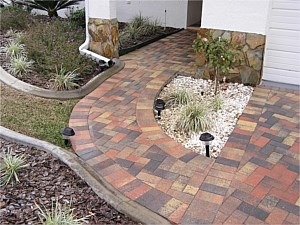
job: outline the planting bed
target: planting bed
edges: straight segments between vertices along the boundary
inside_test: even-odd
[[[201,104],[208,104],[209,114],[206,116],[210,118],[212,127],[205,131],[189,135],[179,130],[177,124],[179,116],[183,106],[181,104],[177,107],[167,107],[162,112],[161,120],[158,120],[158,122],[165,133],[184,146],[189,149],[200,154],[205,155],[205,147],[199,139],[200,135],[204,132],[209,132],[216,138],[212,141],[211,148],[211,156],[216,157],[219,155],[229,136],[233,130],[240,115],[241,115],[249,100],[253,91],[252,87],[241,84],[233,83],[220,84],[220,90],[217,95],[218,97],[223,99],[223,103],[220,110],[215,110],[207,103],[214,98],[214,81],[208,80],[196,79],[189,77],[179,75],[172,80],[161,92],[159,98],[163,99],[167,102],[168,96],[177,89],[183,89],[195,94],[197,101]]]
[[[39,224],[38,211],[35,203],[41,207],[45,206],[50,211],[52,202],[57,199],[61,204],[72,202],[72,207],[77,218],[88,216],[88,220],[89,224],[138,224],[117,211],[97,196],[87,184],[77,176],[74,172],[58,159],[54,158],[51,154],[32,148],[16,144],[0,139],[0,154],[2,154],[10,149],[14,155],[25,154],[26,158],[26,162],[29,166],[21,170],[19,174],[20,183],[5,186],[0,188],[0,217],[1,224]]]

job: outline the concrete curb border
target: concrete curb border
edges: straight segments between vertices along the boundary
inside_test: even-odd
[[[13,88],[17,90],[22,91],[29,94],[44,98],[53,99],[59,99],[63,100],[72,99],[77,99],[82,98],[91,92],[99,86],[103,82],[110,77],[124,68],[125,63],[117,59],[114,59],[115,64],[114,66],[99,74],[89,81],[89,82],[79,89],[67,91],[57,91],[44,89],[24,82],[16,78],[7,72],[0,66],[0,81]]]
[[[168,220],[162,217],[148,209],[142,206],[131,200],[118,191],[109,184],[92,169],[88,164],[81,160],[78,156],[71,152],[64,150],[64,149],[44,141],[33,138],[16,132],[6,128],[0,125],[0,137],[21,144],[34,147],[47,152],[58,158],[67,165],[82,179],[89,185],[98,196],[102,198],[120,212],[125,214],[134,220],[146,224],[171,224]]]

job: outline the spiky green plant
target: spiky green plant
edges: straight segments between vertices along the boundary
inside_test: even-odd
[[[51,81],[53,84],[53,88],[57,90],[70,90],[75,88],[79,86],[75,81],[79,74],[76,73],[76,69],[72,71],[67,71],[62,65],[59,70],[56,66],[56,73],[54,74],[54,78],[50,79],[50,83]]]
[[[221,110],[223,108],[224,102],[224,98],[220,96],[217,97],[217,96],[213,98],[211,102],[212,108],[216,111]]]
[[[24,42],[24,34],[20,32],[17,32],[15,35],[15,41],[20,44],[23,44]]]
[[[173,107],[179,105],[185,105],[193,101],[195,98],[194,94],[186,89],[179,89],[181,88],[177,89],[168,96],[166,103],[169,106]]]
[[[20,56],[24,56],[26,55],[25,46],[25,45],[20,43],[16,41],[10,41],[4,48],[5,53],[6,51],[6,56],[11,58],[14,57]]]
[[[209,112],[207,106],[204,104],[195,103],[191,103],[189,104],[184,106],[181,110],[180,115],[177,121],[176,125],[179,130],[185,133],[189,134],[201,132],[205,131],[211,128],[212,122],[208,114]]]
[[[71,200],[69,205],[64,204],[64,205],[60,204],[56,199],[55,205],[55,207],[52,201],[52,204],[51,211],[47,209],[44,206],[44,211],[37,203],[36,205],[39,211],[38,214],[39,214],[39,218],[42,224],[45,225],[81,225],[88,222],[87,220],[88,216],[81,218],[77,219],[73,209],[71,207],[72,201],[71,203]]]
[[[13,156],[10,150],[8,152],[3,154],[3,163],[1,163],[1,167],[0,169],[1,173],[0,182],[0,186],[2,186],[6,185],[10,183],[19,182],[18,174],[21,169],[26,167],[28,166],[25,161],[25,156],[23,155]]]
[[[82,0],[19,0],[15,3],[22,5],[24,5],[27,7],[40,10],[47,11],[49,17],[58,17],[58,15],[57,11],[61,10],[62,9],[69,8],[70,6],[77,5],[80,1],[84,1]]]
[[[8,71],[14,75],[19,76],[30,71],[32,67],[33,62],[32,60],[28,60],[26,56],[21,55],[17,55],[16,57],[11,58],[11,60],[9,64],[9,68]]]
[[[9,37],[15,37],[15,36],[17,32],[11,28],[6,32],[6,36]]]

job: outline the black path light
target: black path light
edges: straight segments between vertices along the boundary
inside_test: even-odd
[[[69,127],[65,127],[67,128],[63,128],[61,131],[62,139],[63,137],[65,145],[69,147],[71,146],[70,137],[75,135],[75,133],[73,129]]]
[[[209,150],[209,146],[214,139],[214,136],[209,133],[206,132],[206,133],[201,134],[200,139],[200,141],[203,141],[205,145],[206,151],[206,157],[210,157]]]
[[[161,111],[165,109],[165,102],[161,99],[157,99],[155,102],[155,110],[157,110],[158,114],[158,119],[162,118],[161,117]]]

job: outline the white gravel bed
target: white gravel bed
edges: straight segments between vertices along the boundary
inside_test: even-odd
[[[205,155],[205,146],[199,139],[200,135],[205,132],[210,133],[215,137],[210,146],[211,157],[217,158],[233,130],[239,117],[245,108],[251,96],[254,89],[251,87],[236,83],[227,83],[225,84],[220,84],[218,94],[224,101],[222,108],[217,111],[211,109],[209,115],[212,120],[212,126],[209,130],[195,134],[189,135],[183,133],[176,130],[175,124],[180,112],[182,105],[175,108],[166,107],[166,109],[162,111],[160,120],[157,120],[164,132],[176,141],[182,144],[184,147],[202,155]],[[161,92],[159,98],[166,100],[170,93],[177,89],[185,89],[194,93],[199,101],[204,103],[210,101],[214,98],[214,81],[208,80],[196,79],[189,77],[179,75],[172,80]],[[201,97],[201,92],[205,93]]]

